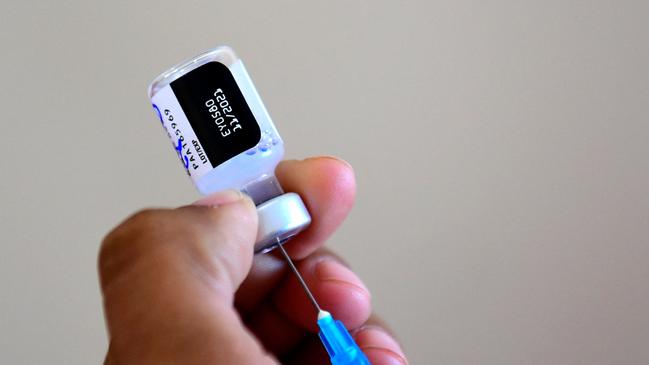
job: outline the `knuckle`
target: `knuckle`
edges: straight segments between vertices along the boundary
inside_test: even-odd
[[[183,237],[182,244],[184,245],[183,254],[184,263],[193,268],[195,274],[206,283],[213,287],[218,283],[231,282],[231,272],[236,272],[234,252],[242,245],[235,245],[231,236],[231,232],[227,232],[218,222],[222,217],[223,211],[209,207],[190,207],[191,211],[197,215],[187,214],[187,217],[193,217],[190,221],[184,223]],[[252,248],[250,248],[250,256],[252,256]]]
[[[228,247],[233,238],[222,230],[217,228],[220,212],[216,209],[205,207],[185,207],[173,210],[164,210],[146,209],[132,215],[106,235],[99,250],[98,265],[101,286],[104,293],[118,282],[124,282],[124,276],[144,274],[141,270],[155,270],[160,274],[164,272],[175,272],[189,270],[212,286],[228,277],[230,272],[235,271],[230,257],[222,257],[221,249],[228,248],[224,251],[232,252],[233,247]]]
[[[102,250],[100,251],[102,254],[111,253],[122,248],[121,246],[128,246],[127,243],[137,240],[141,240],[145,236],[151,234],[151,228],[155,226],[155,222],[159,219],[160,212],[152,209],[145,209],[147,210],[142,210],[132,215],[106,235],[102,243]]]
[[[167,217],[164,210],[146,209],[134,214],[119,225],[106,235],[101,244],[98,257],[98,265],[100,277],[103,283],[104,280],[112,277],[130,266],[141,257],[144,253],[149,252],[154,248],[164,234]]]

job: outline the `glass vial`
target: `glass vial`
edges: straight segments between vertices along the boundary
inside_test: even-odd
[[[310,217],[300,197],[295,193],[284,194],[274,175],[275,168],[284,155],[283,142],[255,88],[242,62],[230,47],[222,46],[206,52],[194,58],[173,67],[156,78],[149,87],[148,93],[154,110],[180,159],[183,167],[200,193],[204,195],[226,189],[237,189],[249,194],[257,206],[260,220],[256,251],[265,251],[271,249],[278,243],[286,240],[308,226]]]

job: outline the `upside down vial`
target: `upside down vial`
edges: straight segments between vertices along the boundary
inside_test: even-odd
[[[153,108],[181,161],[182,165],[200,193],[204,195],[226,189],[237,189],[249,195],[257,206],[259,225],[255,253],[268,251],[306,228],[312,220],[301,198],[296,193],[284,193],[274,174],[274,170],[284,154],[284,145],[242,62],[230,47],[220,46],[173,67],[159,76],[150,84],[148,92]]]

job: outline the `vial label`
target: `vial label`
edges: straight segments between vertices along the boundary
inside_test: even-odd
[[[229,159],[256,146],[261,138],[261,130],[236,81],[228,67],[218,62],[209,62],[189,72],[158,91],[152,98],[153,106],[170,138],[187,172],[194,181]]]

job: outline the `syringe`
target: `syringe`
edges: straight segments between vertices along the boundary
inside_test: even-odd
[[[278,246],[289,266],[295,275],[317,312],[317,323],[320,329],[319,336],[329,356],[332,365],[371,365],[368,359],[355,342],[340,320],[335,320],[329,312],[322,310],[302,277],[284,248],[282,243],[278,241]]]

